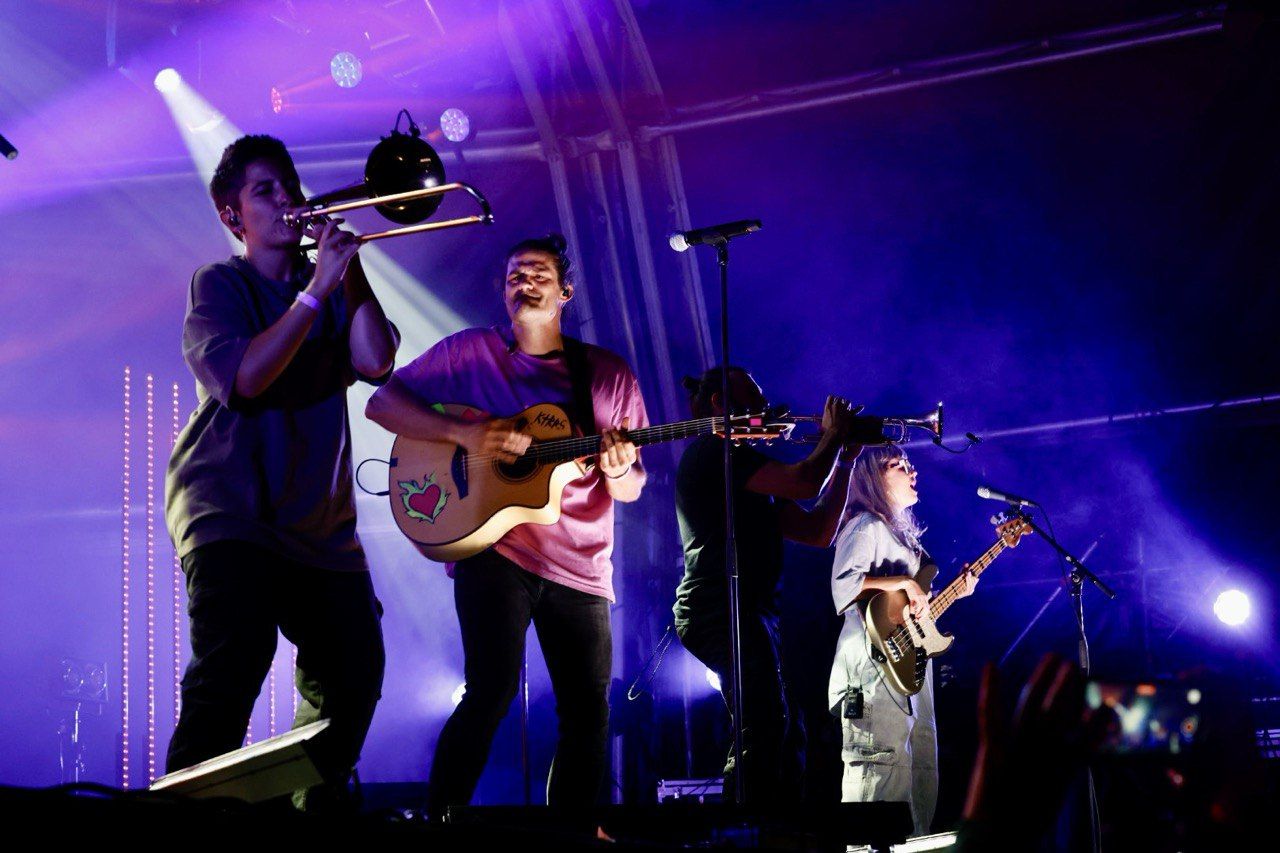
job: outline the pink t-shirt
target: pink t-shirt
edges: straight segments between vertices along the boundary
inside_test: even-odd
[[[573,398],[567,362],[561,354],[548,358],[529,355],[514,348],[508,330],[471,328],[443,339],[414,361],[398,370],[396,377],[429,404],[467,404],[499,417],[509,417],[539,403],[554,403],[571,412]],[[594,469],[569,483],[563,492],[561,517],[554,525],[520,524],[507,533],[493,546],[496,551],[529,572],[551,581],[614,601],[612,566],[614,503],[598,470]],[[632,430],[648,426],[647,415],[635,376],[621,357],[605,349],[585,344],[591,374],[595,433],[619,424],[628,416]]]

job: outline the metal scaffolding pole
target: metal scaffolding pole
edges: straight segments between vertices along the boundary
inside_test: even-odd
[[[617,149],[625,195],[633,234],[643,302],[647,318],[663,411],[668,418],[677,417],[683,410],[681,395],[677,393],[675,375],[658,286],[641,180],[633,141],[581,0],[562,0],[607,116]]]
[[[676,262],[695,337],[700,366],[709,367],[714,363],[715,354],[699,269],[694,254],[686,252],[678,254]],[[688,203],[675,140],[667,134],[654,140],[652,148],[662,174],[673,230],[685,231],[692,227]],[[663,114],[669,118],[670,114],[657,72],[642,34],[630,0],[615,0],[614,5],[622,24],[622,32],[637,67],[645,94],[660,104]]]
[[[564,157],[544,102],[538,89],[536,79],[504,2],[499,8],[499,24],[500,34],[528,109],[534,121],[549,170],[559,218],[571,255],[581,258],[581,245]],[[580,336],[588,342],[598,343],[600,339],[595,324],[595,315],[591,305],[590,287],[575,288],[574,296],[579,305],[576,313],[580,319]]]
[[[602,225],[605,235],[605,246],[609,269],[608,282],[615,304],[619,306],[618,320],[624,334],[630,364],[638,365],[638,355],[634,330],[630,314],[625,308],[627,303],[619,244],[615,227],[611,217],[608,193],[605,185],[603,166],[599,152],[590,152],[581,159],[587,185],[601,211]]]
[[[1058,432],[1093,427],[1117,425],[1141,421],[1148,421],[1168,416],[1234,409],[1280,403],[1280,392],[1233,399],[1170,407],[1049,422],[1024,426],[977,432],[978,437],[985,442],[997,439]],[[929,439],[914,439],[906,443],[920,445],[933,442]]]
[[[1195,37],[1221,31],[1226,4],[1217,4],[1196,10],[1097,29],[1075,32],[976,52],[881,68],[857,75],[788,88],[762,92],[745,97],[680,110],[683,118],[657,125],[638,127],[634,136],[643,143],[667,135],[842,104],[874,96],[897,93],[1142,46]]]

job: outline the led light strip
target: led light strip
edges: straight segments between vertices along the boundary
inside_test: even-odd
[[[146,396],[146,450],[147,454],[146,471],[147,478],[146,491],[146,625],[147,699],[146,721],[147,725],[148,784],[155,779],[156,730],[155,627],[155,551],[154,426],[154,387],[153,376],[148,373],[145,380]]]
[[[129,695],[130,689],[130,533],[131,495],[131,369],[126,365],[123,377],[122,464],[122,482],[121,621],[121,726],[119,768],[120,784],[123,789],[130,788],[129,743],[130,713]]]
[[[274,737],[277,733],[277,709],[276,682],[277,664],[274,658],[268,674],[268,727],[269,737]]]
[[[181,662],[182,642],[181,635],[182,619],[183,573],[175,545],[173,558],[172,621],[172,675],[173,679],[172,700],[172,716],[175,730],[180,717],[181,705],[181,685],[182,669]],[[172,424],[171,447],[175,449],[180,431],[180,397],[179,384],[175,382],[172,387]]]

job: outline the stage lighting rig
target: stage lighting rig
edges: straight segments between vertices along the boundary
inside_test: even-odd
[[[1250,599],[1244,592],[1238,589],[1230,589],[1219,594],[1213,605],[1214,614],[1225,624],[1234,627],[1244,624],[1250,617],[1252,608]]]
[[[173,67],[167,67],[162,69],[155,75],[154,84],[156,90],[162,93],[170,93],[176,91],[181,85],[183,81],[181,75]]]
[[[363,78],[363,65],[359,57],[351,51],[340,51],[334,55],[330,61],[330,74],[334,82],[341,88],[353,88],[359,84]]]
[[[106,664],[67,657],[61,659],[59,663],[60,676],[57,695],[59,699],[80,703],[105,704],[107,700]]]
[[[452,107],[445,110],[440,117],[440,129],[446,139],[455,144],[465,142],[470,136],[472,131],[470,119],[466,112],[456,107]]]

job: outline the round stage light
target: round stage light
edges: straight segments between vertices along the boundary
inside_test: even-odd
[[[718,674],[714,671],[708,668],[706,671],[706,680],[709,686],[714,690],[718,692],[721,691],[721,682]]]
[[[330,63],[330,70],[332,78],[339,87],[346,88],[353,88],[362,81],[362,63],[355,54],[348,51],[343,51],[334,55]]]
[[[1251,602],[1245,593],[1237,589],[1231,589],[1221,593],[1214,602],[1213,609],[1220,621],[1231,626],[1238,626],[1247,621],[1251,613]]]
[[[182,82],[182,77],[174,68],[164,68],[157,73],[154,79],[154,85],[157,90],[163,93],[169,93],[178,89]]]
[[[440,126],[445,138],[454,143],[460,143],[466,140],[470,134],[471,128],[468,115],[462,110],[457,108],[449,108],[444,111],[440,118]]]
[[[466,691],[466,685],[464,681],[454,690],[451,696],[451,702],[455,707],[460,704]]]

